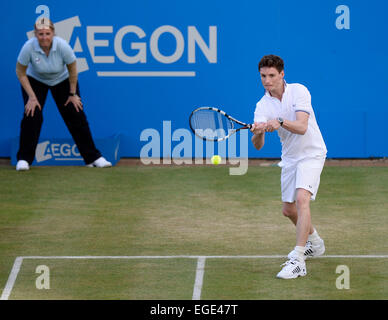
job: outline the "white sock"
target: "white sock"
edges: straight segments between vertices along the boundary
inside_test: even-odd
[[[300,260],[303,261],[304,261],[304,257],[305,247],[301,246],[295,246],[294,251],[298,256],[298,258],[302,259]]]
[[[309,241],[314,242],[321,239],[318,233],[314,227],[314,232],[311,234],[309,234],[308,239]]]

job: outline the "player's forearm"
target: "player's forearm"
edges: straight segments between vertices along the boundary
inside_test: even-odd
[[[304,135],[307,130],[309,124],[304,121],[300,121],[298,120],[292,121],[288,120],[284,120],[283,125],[282,127],[287,130],[295,134]]]
[[[73,63],[68,65],[67,66],[69,73],[69,74],[70,92],[75,94],[77,85],[78,77],[76,65],[76,62]]]
[[[251,139],[252,142],[254,146],[257,150],[259,150],[264,146],[265,140],[265,133],[260,133],[262,134],[254,134]]]

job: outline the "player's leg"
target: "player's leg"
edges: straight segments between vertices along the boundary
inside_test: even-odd
[[[323,162],[312,161],[312,162],[302,166],[299,165],[293,168],[282,169],[282,175],[281,180],[282,188],[283,214],[289,218],[296,226],[296,234],[297,236],[295,248],[288,255],[289,260],[284,263],[282,270],[278,273],[277,278],[290,279],[307,275],[306,265],[304,260],[307,256],[323,254],[324,250],[323,240],[321,239],[311,223],[310,200],[314,200],[319,186],[319,179],[323,166]],[[311,239],[319,246],[313,247]]]
[[[296,232],[296,245],[304,248],[308,238],[311,228],[311,220],[310,203],[311,193],[305,189],[299,188],[297,189],[296,202],[297,215]]]
[[[295,202],[283,202],[283,205],[282,212],[285,217],[289,218],[294,225],[298,224],[297,223],[298,216],[297,215],[297,210]]]
[[[324,243],[317,232],[312,223],[310,223],[309,235],[304,249],[304,257],[307,258],[322,254],[323,254],[324,250]],[[298,219],[298,213],[295,201],[292,203],[287,202],[283,202],[283,215],[290,219],[292,223],[296,226]],[[290,252],[289,257],[292,256],[293,252]]]
[[[282,211],[283,215],[291,220],[291,221],[295,226],[297,225],[298,215],[297,207],[295,202],[289,203],[291,202],[283,202],[283,206]],[[310,226],[309,235],[313,234],[315,230],[312,224]]]
[[[296,202],[289,204],[283,205],[283,214],[285,213],[296,226],[296,247],[288,254],[288,261],[285,262],[281,271],[277,275],[278,278],[287,279],[291,279],[306,275],[307,273],[304,254],[308,235],[310,230],[311,222],[309,203],[311,195],[308,191],[299,188],[296,192]]]
[[[305,257],[312,257],[322,255],[325,250],[324,242],[320,237],[316,230],[312,225],[311,221],[310,202],[315,200],[318,190],[320,182],[320,177],[324,164],[324,159],[306,159],[298,164],[296,178],[297,198],[296,202],[298,213],[298,221],[301,216],[302,220],[297,227],[297,243],[301,244],[304,240],[306,236],[305,229],[308,228],[307,224],[310,223],[307,241],[305,245]]]
[[[298,226],[298,219],[299,221],[297,202],[294,200],[297,200],[297,190],[295,189],[297,168],[295,165],[291,167],[283,167],[281,175],[281,183],[283,207],[282,211],[284,216],[288,217],[292,221],[294,225]],[[300,276],[305,276],[307,273],[305,261],[304,256],[304,243],[303,246],[297,247],[288,255],[288,260],[282,265],[282,269],[277,275],[278,278],[285,279],[291,279],[296,278]]]

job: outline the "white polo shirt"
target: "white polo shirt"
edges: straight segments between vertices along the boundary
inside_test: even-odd
[[[26,41],[19,54],[17,60],[21,65],[28,66],[26,74],[31,77],[50,86],[53,86],[63,81],[69,77],[68,70],[66,65],[73,63],[76,59],[75,55],[71,47],[64,39],[54,36],[51,50],[48,57],[46,55],[39,45],[38,39],[34,37]]]
[[[325,158],[327,151],[324,141],[317,123],[311,103],[311,95],[306,87],[298,83],[288,84],[285,81],[285,91],[282,97],[282,101],[272,96],[267,92],[257,104],[254,115],[254,122],[265,122],[280,117],[286,120],[296,121],[296,112],[301,111],[309,114],[308,125],[307,132],[303,135],[293,133],[281,127],[277,130],[282,146],[282,166],[290,166],[303,159],[310,158]]]

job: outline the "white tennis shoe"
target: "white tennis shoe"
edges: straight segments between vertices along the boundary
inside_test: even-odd
[[[103,157],[100,157],[92,163],[85,166],[88,167],[92,167],[103,168],[112,167],[112,163],[108,161]]]
[[[16,165],[16,170],[19,171],[25,171],[29,170],[29,165],[27,161],[23,160],[19,160]]]
[[[304,255],[305,259],[315,257],[322,255],[325,251],[325,248],[324,241],[321,239],[318,240],[313,242],[308,240],[306,243]]]
[[[283,267],[281,271],[277,274],[277,278],[286,279],[292,279],[305,276],[307,273],[305,261],[297,258],[296,257],[292,257],[283,264],[282,265]]]

